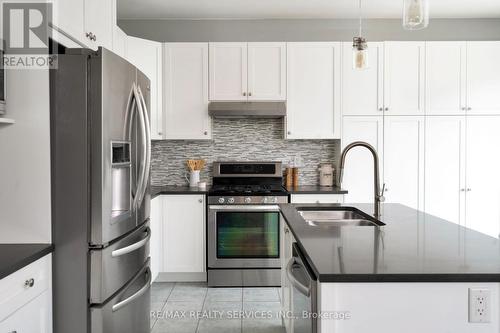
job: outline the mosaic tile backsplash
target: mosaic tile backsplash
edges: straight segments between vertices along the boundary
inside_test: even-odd
[[[212,184],[212,162],[217,161],[282,161],[284,166],[291,165],[294,161],[301,164],[300,173],[300,185],[314,185],[319,183],[318,169],[319,163],[337,163],[340,152],[340,140],[283,140],[284,132],[283,119],[214,119],[212,141],[187,141],[183,140],[153,141],[152,146],[152,185],[187,185],[184,175],[187,173],[186,160],[191,159],[205,159],[207,164],[201,174],[201,180]]]

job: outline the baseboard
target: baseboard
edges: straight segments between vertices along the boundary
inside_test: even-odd
[[[198,272],[176,273],[164,272],[160,272],[154,282],[207,282],[207,272]]]

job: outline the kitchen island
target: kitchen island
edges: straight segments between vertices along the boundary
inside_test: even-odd
[[[338,332],[343,333],[368,332],[499,332],[500,243],[498,239],[477,232],[399,204],[384,204],[380,219],[382,226],[336,226],[307,223],[298,211],[305,210],[327,210],[353,207],[368,214],[372,214],[373,206],[366,204],[327,205],[281,204],[280,208],[284,219],[282,236],[283,256],[282,268],[284,272],[292,256],[291,242],[296,242],[296,249],[312,277],[310,292],[317,293],[313,311],[326,316],[317,320],[317,332]],[[289,310],[297,293],[288,281],[286,271],[282,276],[284,310]],[[469,300],[478,292],[486,293],[485,308],[469,305]],[[293,332],[293,325],[302,325],[301,320],[284,320],[288,333]]]

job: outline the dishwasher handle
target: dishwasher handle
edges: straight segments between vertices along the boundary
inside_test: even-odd
[[[286,274],[292,286],[298,290],[301,293],[307,297],[310,297],[311,293],[311,287],[303,284],[299,281],[297,280],[293,274],[293,271],[294,265],[301,267],[305,269],[300,263],[299,264],[293,256],[289,261],[286,267]]]

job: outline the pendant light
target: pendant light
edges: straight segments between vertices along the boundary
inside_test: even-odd
[[[353,38],[353,69],[357,69],[360,70],[369,68],[368,57],[368,46],[365,38],[362,37],[362,9],[361,0],[359,0],[359,32],[358,36]]]
[[[407,30],[418,30],[423,29],[427,27],[429,23],[429,5],[428,0],[404,0],[403,17],[403,28]]]

